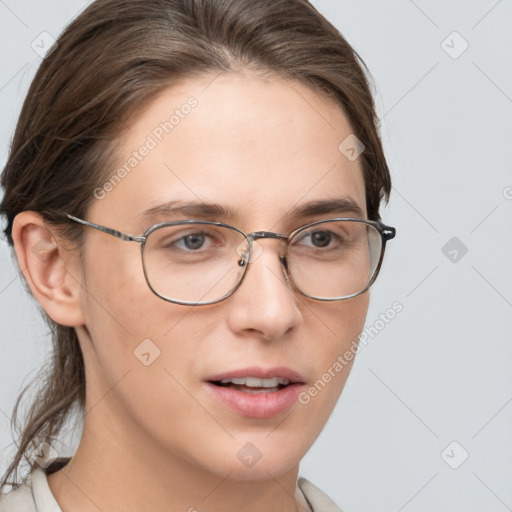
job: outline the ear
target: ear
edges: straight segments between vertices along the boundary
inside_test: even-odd
[[[18,214],[14,220],[12,234],[16,254],[20,268],[34,296],[52,320],[62,325],[74,327],[84,325],[85,321],[80,299],[82,291],[82,276],[81,267],[77,251],[58,244],[41,215],[32,211],[25,211]]]

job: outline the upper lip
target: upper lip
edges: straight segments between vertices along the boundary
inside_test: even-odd
[[[211,382],[216,382],[224,379],[235,378],[254,377],[262,379],[268,379],[278,377],[289,380],[292,383],[304,383],[305,381],[304,377],[297,372],[286,367],[279,367],[265,368],[257,366],[231,370],[227,371],[207,377],[205,380]]]

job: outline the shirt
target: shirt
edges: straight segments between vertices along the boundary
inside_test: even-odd
[[[33,470],[27,481],[5,495],[0,496],[0,512],[63,512],[52,493],[47,480],[47,474],[43,468],[39,467]],[[343,512],[337,506],[329,497],[313,484],[305,478],[302,477],[298,479],[297,486],[299,490],[304,496],[311,508],[312,512]],[[62,467],[68,459],[65,459],[63,463],[58,464]]]

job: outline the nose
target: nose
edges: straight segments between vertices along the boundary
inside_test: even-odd
[[[282,264],[279,257],[279,240],[262,240],[254,243],[259,245],[254,248],[255,258],[250,262],[242,283],[235,293],[227,299],[228,313],[228,324],[233,331],[244,336],[258,336],[268,340],[278,339],[288,334],[302,322],[302,314],[298,306],[297,295],[287,282]]]

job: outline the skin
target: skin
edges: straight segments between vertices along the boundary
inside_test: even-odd
[[[293,291],[286,282],[278,259],[279,241],[270,239],[260,240],[260,255],[251,263],[241,287],[226,301],[207,306],[194,307],[172,304],[154,296],[144,280],[138,243],[125,242],[87,227],[82,266],[76,251],[55,240],[38,214],[25,211],[16,217],[13,234],[19,263],[36,298],[54,321],[76,328],[84,356],[87,385],[87,402],[83,435],[76,454],[64,468],[48,477],[49,486],[63,511],[187,510],[212,511],[309,510],[296,489],[299,462],[323,428],[343,389],[350,367],[346,367],[306,405],[296,403],[292,410],[268,420],[243,417],[214,400],[205,389],[204,379],[212,374],[250,366],[287,366],[303,375],[308,389],[344,353],[362,330],[368,307],[368,292],[347,301],[325,302],[311,300]],[[131,120],[121,142],[118,165],[122,164],[172,112],[193,95],[200,103],[115,187],[91,207],[87,220],[138,236],[159,218],[143,224],[139,215],[142,211],[170,200],[214,202],[232,208],[236,214],[230,219],[219,218],[245,231],[268,230],[286,234],[310,221],[344,215],[340,212],[305,218],[289,217],[291,208],[316,200],[350,197],[366,215],[364,182],[360,161],[348,161],[337,148],[352,131],[342,108],[302,84],[275,76],[250,73],[226,73],[174,83]],[[160,356],[146,367],[133,354],[138,345],[148,337],[160,350]],[[241,463],[236,453],[250,441],[263,455],[252,468]]]

